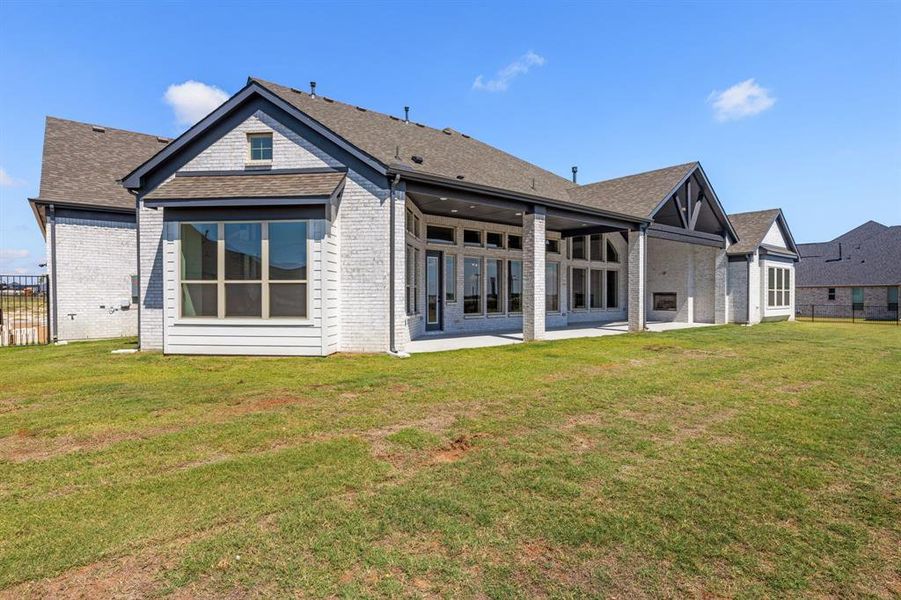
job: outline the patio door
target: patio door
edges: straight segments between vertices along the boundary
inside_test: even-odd
[[[442,330],[443,326],[444,293],[443,288],[444,277],[443,272],[443,251],[427,250],[426,255],[425,281],[426,299],[425,305],[426,319],[426,331]]]

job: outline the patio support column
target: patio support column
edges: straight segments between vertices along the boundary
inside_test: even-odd
[[[628,233],[628,325],[629,331],[635,332],[644,331],[646,324],[646,310],[645,303],[647,234],[644,228],[636,231],[631,229]]]
[[[693,324],[695,315],[694,306],[694,301],[696,292],[695,279],[695,249],[693,245],[688,245],[688,252],[687,278],[686,285],[686,294],[687,324]]]
[[[544,207],[537,206],[523,215],[523,339],[525,342],[545,339],[545,265],[546,211]]]
[[[728,265],[728,258],[725,249],[717,250],[715,261],[715,301],[714,305],[715,311],[714,319],[716,324],[724,324],[728,322],[727,289]]]

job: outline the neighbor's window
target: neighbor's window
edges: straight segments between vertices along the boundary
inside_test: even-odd
[[[464,314],[481,314],[482,310],[481,304],[482,298],[482,283],[481,258],[471,257],[464,257]]]
[[[244,223],[184,223],[180,224],[181,300],[181,316],[187,318],[198,317],[225,318],[270,318],[287,317],[302,318],[307,316],[307,223],[302,221],[265,221]]]
[[[791,270],[787,268],[777,267],[768,267],[768,274],[767,282],[768,294],[768,307],[778,308],[790,306],[791,286]]]
[[[497,259],[487,259],[486,264],[486,312],[490,314],[495,314],[503,312],[503,260]]]
[[[486,247],[491,248],[504,248],[503,234],[495,232],[486,232]]]
[[[586,259],[586,250],[585,237],[583,236],[572,237],[571,246],[572,250],[571,255],[573,259]]]
[[[451,227],[445,227],[433,225],[427,225],[426,230],[426,237],[428,242],[443,243],[455,244],[455,230]]]
[[[590,308],[594,309],[598,309],[602,308],[603,298],[603,270],[595,269],[590,270]]]
[[[545,295],[546,293],[546,312],[557,312],[560,310],[559,299],[559,263],[549,262],[546,265]]]
[[[268,161],[272,160],[273,154],[273,138],[271,133],[261,133],[257,134],[249,134],[248,137],[250,160],[255,161]]]
[[[586,283],[587,271],[584,269],[577,269],[575,268],[571,270],[572,292],[572,309],[583,309],[587,307],[587,281]]]
[[[619,263],[619,258],[618,253],[616,249],[612,243],[608,239],[606,242],[606,261],[612,263]]]
[[[515,250],[522,250],[522,237],[518,235],[508,235],[507,239],[508,245],[508,249]]]
[[[618,275],[618,271],[608,270],[606,273],[606,301],[607,299],[606,308],[618,308],[619,302]]]
[[[864,310],[864,293],[863,288],[859,287],[852,287],[852,306],[853,310]]]
[[[445,284],[445,301],[449,303],[456,302],[456,255],[445,255],[445,268],[444,272]]]
[[[508,282],[507,286],[508,292],[508,311],[511,313],[518,313],[522,312],[523,269],[522,261],[516,260],[512,260],[508,262]]]
[[[834,301],[836,298],[836,289],[834,288],[828,288],[827,293],[827,299],[830,301]]]
[[[480,230],[476,230],[464,229],[464,244],[472,246],[482,246],[482,233]]]
[[[590,240],[589,244],[590,260],[595,261],[603,261],[603,236],[600,234],[593,234],[589,237]]]
[[[892,311],[897,311],[899,304],[899,288],[895,287],[889,287],[887,291],[887,310]]]
[[[546,242],[546,252],[552,253],[559,254],[560,251],[559,240],[555,239],[547,239]]]

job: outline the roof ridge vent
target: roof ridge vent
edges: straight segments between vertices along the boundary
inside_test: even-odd
[[[425,125],[420,123],[415,123],[416,126],[423,128],[425,127]]]
[[[447,127],[443,129],[442,128],[442,132],[447,135],[452,135],[454,132],[453,128]]]
[[[92,130],[95,132],[104,133],[106,132],[106,128],[101,126],[96,125],[92,125]]]
[[[471,139],[471,136],[464,133],[461,133],[461,136],[467,139]]]
[[[334,103],[336,101],[330,98],[322,96],[323,100],[330,103]]]
[[[367,112],[367,109],[360,106],[355,106],[355,108],[359,111],[363,112]]]
[[[402,120],[398,117],[392,115],[388,115],[390,119],[394,120],[395,121],[399,121]]]
[[[156,138],[158,142],[162,143],[166,143],[166,144],[170,142],[170,139],[158,136],[157,138]]]

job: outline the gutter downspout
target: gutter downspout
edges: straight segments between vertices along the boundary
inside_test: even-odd
[[[56,234],[56,229],[55,206],[51,203],[48,207],[51,234],[51,254],[50,258],[51,264],[51,271],[50,275],[51,283],[51,291],[52,297],[51,301],[52,309],[52,339],[54,343],[58,340],[58,303],[57,280],[57,258],[56,247],[57,243]]]
[[[396,348],[396,333],[395,329],[396,323],[395,310],[396,286],[395,281],[396,265],[395,267],[396,253],[396,213],[395,209],[396,191],[396,187],[400,180],[400,174],[395,174],[389,185],[390,189],[389,248],[389,355],[400,357],[406,355],[398,352]]]

